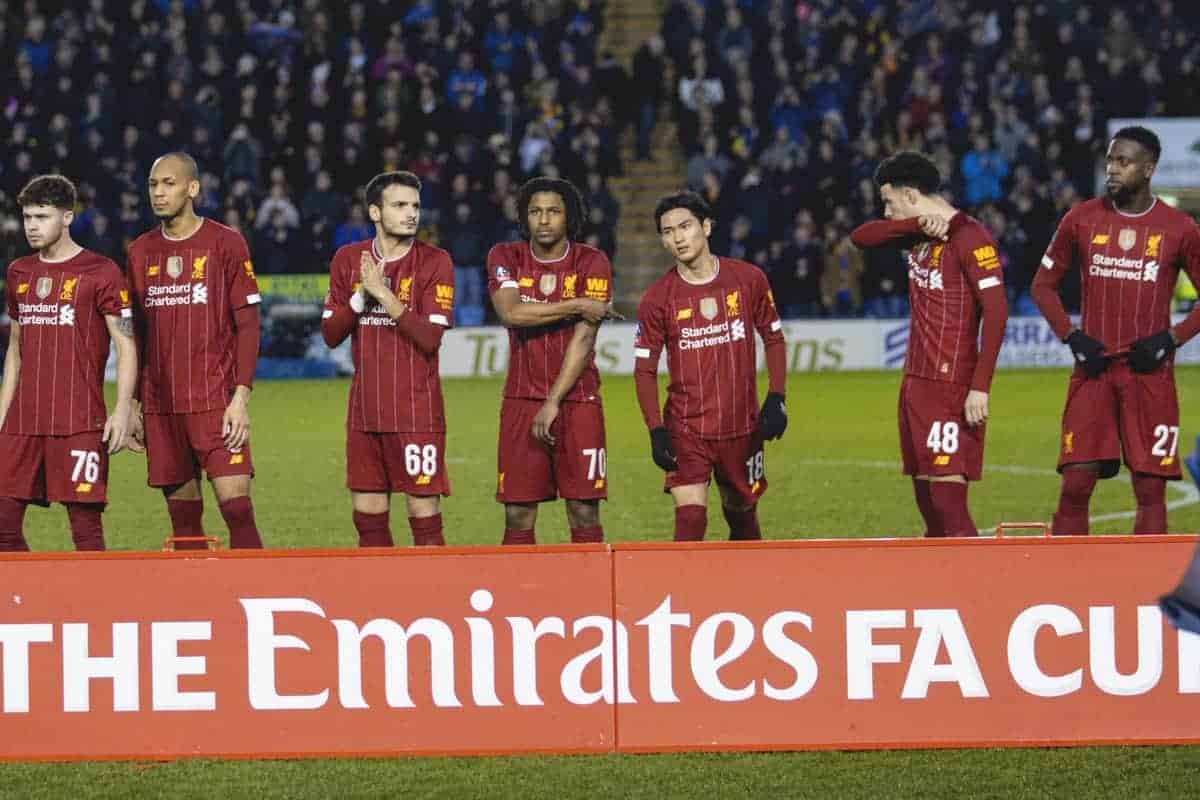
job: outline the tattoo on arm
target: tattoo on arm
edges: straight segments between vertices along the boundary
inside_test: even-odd
[[[132,318],[121,317],[115,322],[117,331],[124,336],[132,338],[134,335],[134,326]]]

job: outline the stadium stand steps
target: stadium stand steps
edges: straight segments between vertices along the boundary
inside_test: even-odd
[[[635,130],[630,126],[622,135],[621,155],[626,174],[610,179],[610,187],[622,208],[616,231],[617,249],[614,267],[615,306],[630,319],[646,287],[664,271],[669,259],[659,243],[652,216],[654,207],[660,197],[679,188],[686,168],[682,153],[678,145],[676,124],[670,117],[669,104],[663,104],[652,140],[652,162],[635,161]],[[633,56],[644,41],[659,30],[665,5],[664,0],[610,0],[598,49],[612,51],[628,72],[632,73]],[[669,85],[674,86],[674,76],[669,76]]]

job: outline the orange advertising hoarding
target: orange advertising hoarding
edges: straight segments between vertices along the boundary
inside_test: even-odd
[[[1154,601],[1179,576],[1195,537],[1099,537],[1088,539],[829,541],[409,550],[180,554],[19,555],[0,559],[0,759],[209,757],[903,747],[1130,742],[1200,742],[1200,637],[1177,633],[1162,622]]]

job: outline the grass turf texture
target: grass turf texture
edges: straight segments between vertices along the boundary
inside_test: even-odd
[[[900,474],[895,411],[900,373],[803,373],[790,376],[788,397],[789,427],[784,440],[767,444],[766,459],[769,488],[759,509],[766,538],[916,536],[923,530],[908,479]],[[356,544],[344,482],[344,423],[348,381],[260,382],[251,402],[253,456],[258,473],[252,494],[263,539],[271,547],[350,547]],[[1049,521],[1057,501],[1059,480],[1054,471],[1067,374],[1056,369],[1000,372],[993,387],[983,482],[971,486],[970,507],[981,530],[1004,521]],[[503,529],[503,511],[493,498],[501,380],[460,379],[444,382],[449,425],[447,451],[453,495],[443,502],[446,538],[451,545],[499,544]],[[669,498],[661,493],[662,474],[649,458],[649,441],[634,398],[632,378],[607,378],[603,385],[607,426],[610,499],[602,508],[602,521],[609,541],[668,540],[674,519]],[[105,526],[109,549],[157,549],[171,530],[160,494],[145,487],[145,464],[141,456],[123,453],[112,460]],[[1125,517],[1093,523],[1093,533],[1131,533],[1134,502],[1126,470],[1117,477],[1100,483],[1092,503],[1092,516],[1130,513]],[[26,518],[26,536],[34,550],[69,550],[70,541],[64,509],[57,505],[47,510],[31,507]],[[1178,456],[1188,453],[1200,424],[1200,367],[1176,371],[1183,415]],[[537,529],[540,544],[568,541],[562,502],[542,505]],[[1172,532],[1200,531],[1200,504],[1190,504],[1169,513]],[[227,542],[227,533],[209,487],[205,487],[205,530]],[[397,498],[391,524],[398,544],[411,542],[401,498]],[[709,538],[727,536],[714,488],[710,495]],[[1180,482],[1167,489],[1168,502],[1184,499]]]
[[[167,764],[0,764],[0,797],[108,796],[247,797],[419,796],[424,797],[683,797],[1184,797],[1200,784],[1200,747],[891,752],[243,762],[190,761]],[[767,445],[769,489],[759,511],[767,538],[919,535],[920,525],[907,478],[899,475],[895,415],[899,373],[810,374],[791,375],[788,396],[790,427],[784,441]],[[263,537],[271,547],[353,546],[355,540],[344,483],[343,423],[348,382],[261,382],[251,405],[256,478],[253,496]],[[978,524],[1049,519],[1057,499],[1058,479],[1053,472],[1067,375],[1059,370],[1001,371],[992,394],[984,481],[971,489],[971,509]],[[503,513],[493,499],[500,380],[457,380],[446,382],[449,468],[454,494],[443,503],[447,538],[451,544],[495,544],[501,536]],[[601,512],[609,541],[669,539],[673,519],[628,378],[606,378],[603,389],[608,427],[610,500]],[[144,483],[144,465],[137,456],[122,454],[113,461],[106,526],[110,549],[155,549],[170,532],[164,504]],[[56,506],[49,510],[29,509],[26,536],[36,550],[69,548],[65,514]],[[1176,372],[1183,412],[1179,455],[1187,454],[1199,425],[1200,368],[1181,368]],[[1126,471],[1101,484],[1092,504],[1093,516],[1132,512],[1133,501]],[[566,541],[566,525],[561,503],[544,505],[538,528],[541,543]],[[1171,511],[1172,531],[1200,531],[1200,503]],[[225,540],[226,531],[207,488],[205,528]],[[1096,532],[1128,533],[1132,515],[1093,524]],[[726,535],[714,494],[710,501],[710,538]],[[397,541],[410,540],[401,504],[392,518]],[[1169,488],[1168,501],[1184,495]]]

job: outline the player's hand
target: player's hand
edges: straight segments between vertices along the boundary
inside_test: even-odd
[[[548,447],[553,447],[555,443],[555,438],[551,432],[551,428],[559,413],[559,404],[553,400],[547,399],[537,413],[532,424],[532,434],[534,439]]]
[[[1129,351],[1128,362],[1132,370],[1139,373],[1149,373],[1158,368],[1175,350],[1178,346],[1169,328],[1134,341]]]
[[[972,389],[969,392],[964,405],[964,413],[968,426],[973,427],[986,423],[988,418],[988,406],[989,396],[987,392]]]
[[[678,464],[670,442],[670,437],[665,427],[660,426],[650,431],[650,436],[652,448],[652,459],[658,467],[667,472],[678,471]]]
[[[769,440],[780,439],[786,430],[788,422],[785,403],[783,395],[776,393],[769,393],[765,399],[760,412],[759,425],[764,439]]]
[[[1103,373],[1111,359],[1105,352],[1104,344],[1077,329],[1070,334],[1065,341],[1070,348],[1076,361],[1084,370],[1089,377],[1096,377]]]
[[[249,439],[250,420],[247,401],[240,388],[235,393],[223,415],[223,441],[226,449],[232,451],[242,448]]]
[[[588,298],[579,298],[573,301],[575,313],[589,323],[597,324],[607,319],[614,318],[609,315],[614,313],[610,304]],[[618,315],[616,318],[623,318]]]
[[[391,292],[385,281],[384,272],[384,262],[375,260],[371,253],[364,251],[360,257],[360,268],[362,288],[371,298],[380,301]]]
[[[126,449],[134,453],[144,454],[146,452],[145,441],[144,419],[142,409],[139,403],[135,401],[130,413],[130,427],[126,444]]]
[[[128,442],[131,426],[132,409],[127,405],[118,403],[106,421],[102,435],[102,441],[108,444],[108,451],[110,455],[115,454],[125,448]]]
[[[930,238],[946,241],[948,238],[949,224],[949,219],[940,216],[928,215],[923,215],[918,218],[919,225],[923,233]]]

